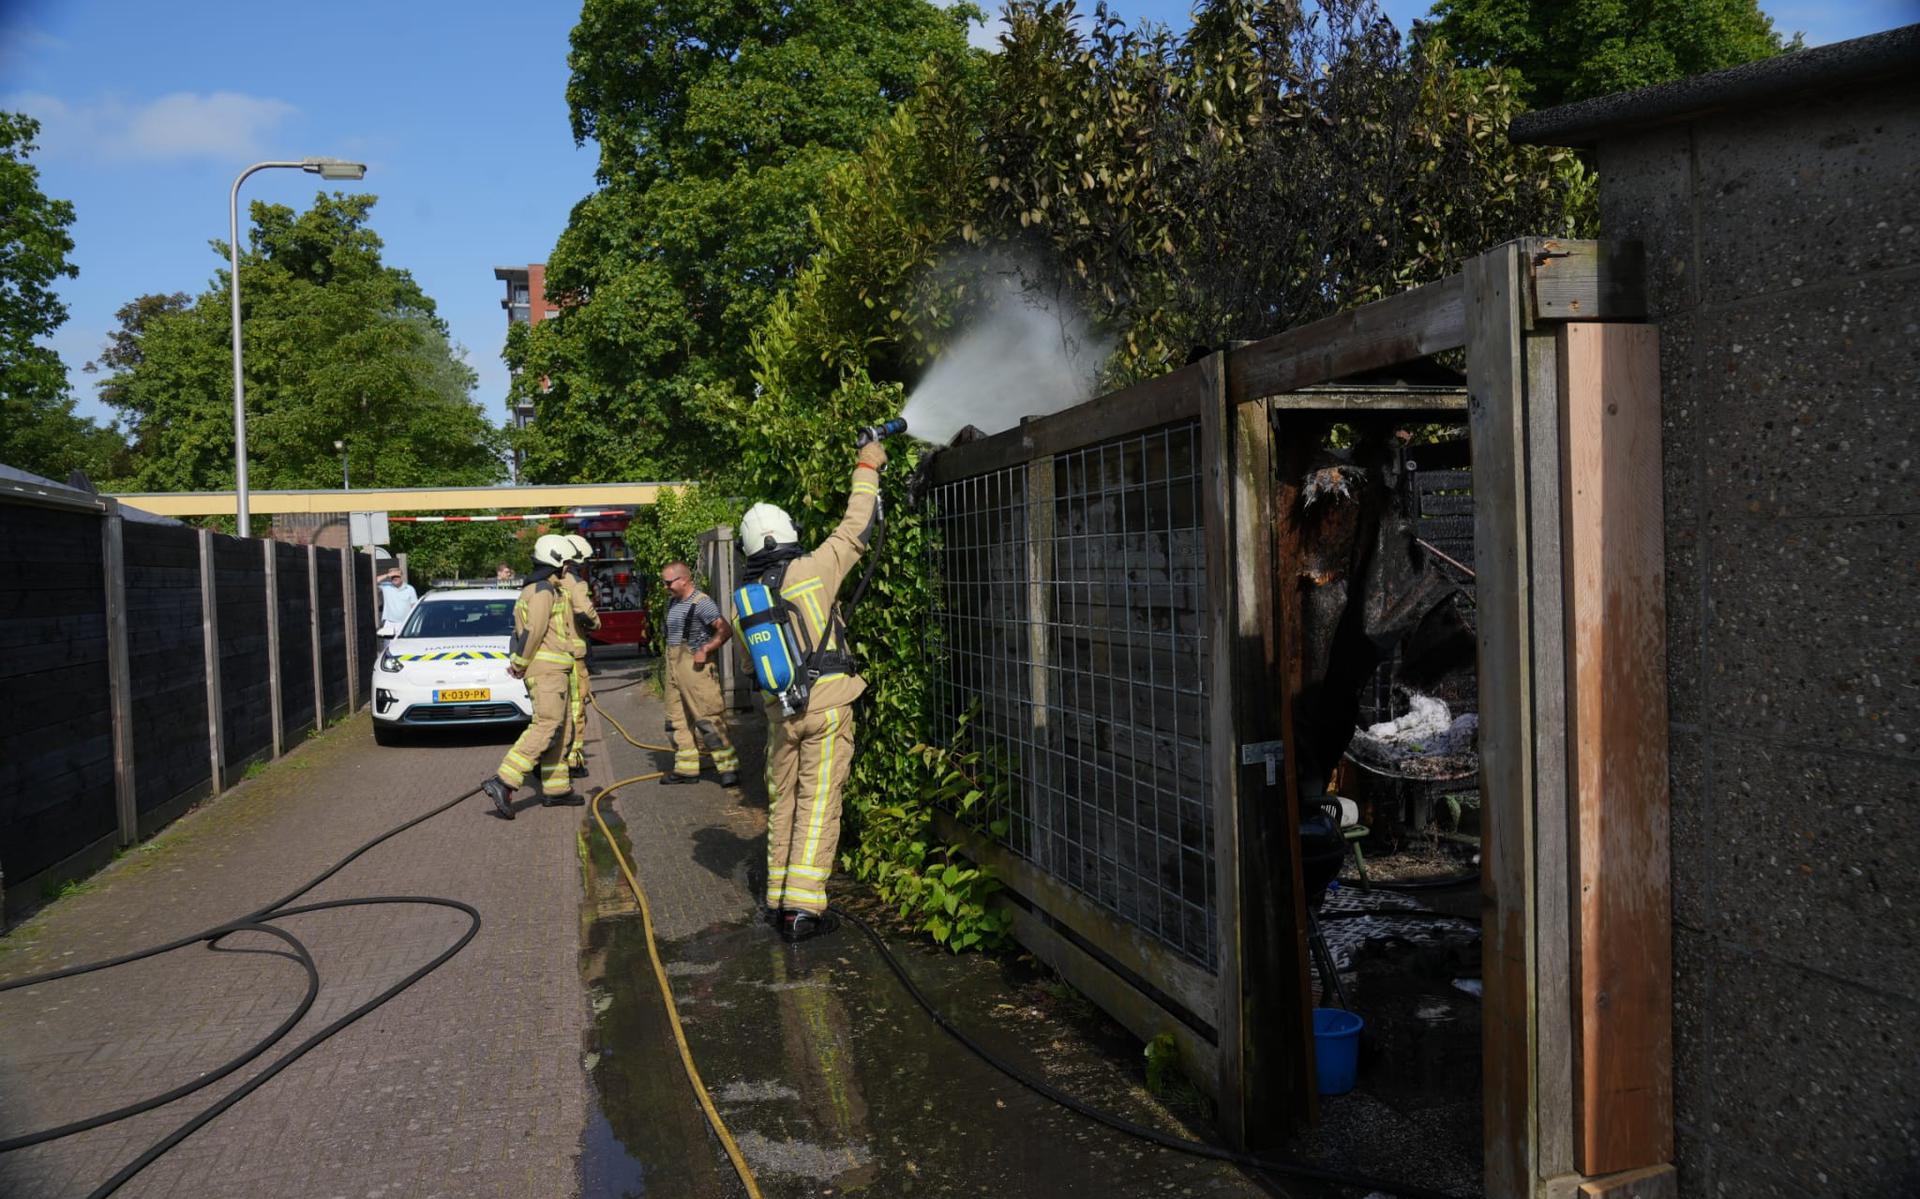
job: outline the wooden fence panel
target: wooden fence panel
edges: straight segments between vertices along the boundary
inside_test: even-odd
[[[355,664],[359,686],[358,694],[362,703],[371,703],[374,664],[381,647],[377,634],[377,624],[373,610],[373,564],[370,555],[357,553],[353,555],[352,616],[354,632]]]
[[[347,710],[349,697],[348,686],[347,638],[345,620],[342,565],[337,550],[321,550],[317,556],[323,687],[327,716],[331,718]]]
[[[287,744],[297,742],[301,730],[311,730],[314,726],[313,663],[311,649],[312,626],[308,572],[309,557],[304,547],[276,542],[275,549],[280,610],[278,624],[282,717]]]
[[[8,563],[12,573],[0,595],[0,710],[8,715],[0,734],[0,869],[9,880],[25,880],[118,830],[100,515],[0,503],[0,562]]]
[[[219,639],[220,689],[224,757],[230,786],[247,760],[272,748],[271,689],[268,669],[265,570],[257,541],[217,535],[213,537],[214,568]]]
[[[211,773],[206,736],[206,695],[201,623],[197,533],[191,528],[128,521],[123,526],[129,644],[137,808],[144,815],[186,794],[210,785]]]

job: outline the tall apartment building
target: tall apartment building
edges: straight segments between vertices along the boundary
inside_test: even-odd
[[[557,314],[557,309],[549,306],[545,291],[545,267],[542,262],[520,267],[494,267],[495,278],[506,285],[506,293],[500,304],[508,313],[509,328],[514,324],[536,325]],[[534,420],[534,407],[530,399],[523,396],[515,401],[512,412],[515,429],[523,429]],[[520,468],[520,454],[515,450],[512,463],[514,479],[518,483]]]

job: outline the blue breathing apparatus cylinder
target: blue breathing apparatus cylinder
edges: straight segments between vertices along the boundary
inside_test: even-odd
[[[760,687],[780,700],[784,712],[791,717],[804,709],[810,687],[801,677],[801,656],[784,602],[763,582],[756,581],[741,585],[733,594],[737,633],[746,647]]]

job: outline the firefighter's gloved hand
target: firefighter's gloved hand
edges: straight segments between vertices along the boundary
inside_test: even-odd
[[[867,444],[859,449],[857,460],[859,464],[871,467],[877,471],[884,466],[887,460],[887,454],[882,443],[876,440]]]

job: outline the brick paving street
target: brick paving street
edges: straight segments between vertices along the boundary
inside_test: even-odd
[[[377,848],[307,896],[311,901],[392,893],[439,896],[471,902],[485,921],[477,939],[437,972],[319,1047],[138,1175],[119,1195],[200,1197],[669,1196],[726,1199],[741,1191],[702,1121],[673,1052],[629,897],[580,809],[543,809],[523,797],[518,820],[503,824],[476,797]],[[631,785],[606,806],[649,894],[679,1009],[704,1075],[768,1196],[783,1199],[853,1190],[873,1195],[1118,1195],[1145,1191],[1238,1196],[1259,1193],[1237,1170],[1143,1147],[1037,1099],[958,1049],[913,1006],[851,927],[809,945],[786,947],[754,916],[764,853],[763,722],[756,712],[739,722],[744,787]],[[0,938],[0,980],[111,956],[236,918],[282,896],[372,836],[478,782],[499,762],[502,738],[470,735],[378,748],[364,715],[301,747]],[[0,995],[0,1138],[73,1120],[172,1087],[235,1056],[298,1005],[304,974],[257,933],[213,951],[198,945],[128,967]],[[164,1109],[0,1158],[0,1197],[38,1199],[81,1195],[313,1031],[415,969],[462,935],[466,917],[441,908],[388,905],[291,917],[281,923],[311,946],[324,982],[315,1007],[268,1057]],[[1135,1118],[1179,1129],[1133,1082],[1134,1069],[1061,1021],[1042,990],[981,955],[954,958],[916,938],[894,940],[909,969],[968,1025],[1024,1068]],[[607,707],[642,741],[662,740],[663,710],[640,678],[644,663],[617,655],[598,672]],[[660,768],[666,756],[631,747],[596,717],[588,787]]]
[[[312,901],[384,893],[457,897],[479,908],[484,924],[474,942],[434,974],[325,1043],[158,1161],[118,1193],[129,1196],[562,1196],[576,1193],[575,1163],[589,1099],[579,1057],[587,1016],[576,965],[581,884],[576,836],[579,809],[529,809],[510,825],[490,816],[478,797],[377,848],[311,893]],[[0,940],[0,979],[106,957],[232,919],[280,897],[365,840],[490,774],[504,748],[501,737],[469,735],[392,748],[376,747],[364,714],[299,749],[107,868],[83,893],[60,900]],[[243,1050],[299,1003],[304,975],[291,959],[260,952],[212,952],[199,945],[128,967],[0,996],[0,1136],[48,1127],[169,1088]],[[311,946],[324,980],[317,1002],[281,1050],[397,980],[457,939],[468,921],[452,910],[394,905],[294,916],[281,923]],[[239,1073],[158,1111],[0,1158],[0,1194],[19,1199],[85,1194],[154,1141],[261,1069],[279,1049]],[[237,951],[280,948],[258,934],[230,942]]]

